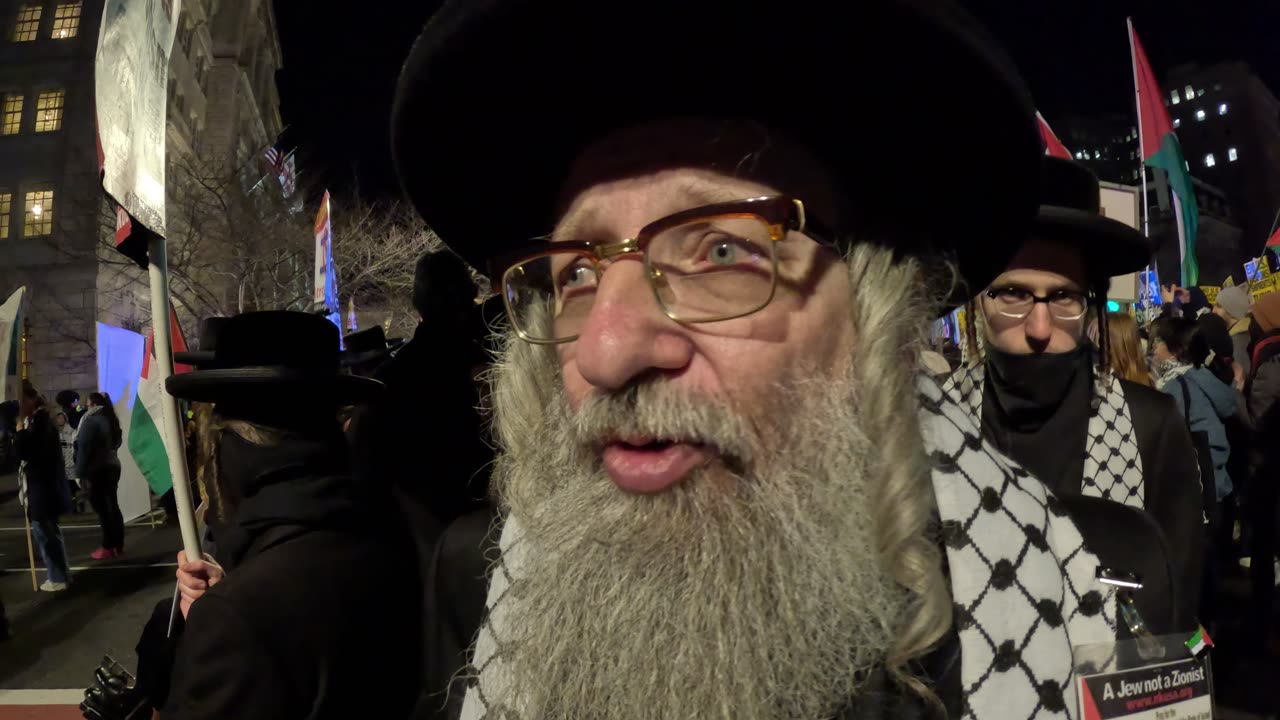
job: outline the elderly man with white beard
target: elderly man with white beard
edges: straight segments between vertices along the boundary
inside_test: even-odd
[[[423,718],[724,718],[1075,717],[1073,647],[1117,638],[1113,591],[1094,577],[1099,564],[1064,508],[1038,481],[985,445],[974,423],[916,369],[928,324],[943,307],[993,279],[1016,249],[1035,211],[1041,149],[1029,99],[1016,74],[973,21],[946,1],[877,0],[833,6],[809,0],[768,7],[714,0],[658,0],[633,6],[578,0],[447,1],[418,40],[401,77],[393,121],[395,151],[404,187],[424,218],[451,248],[493,278],[509,317],[491,396],[500,453],[492,476],[496,513],[464,518],[445,532],[428,572],[428,685]],[[951,136],[983,149],[983,166],[963,177],[929,177],[925,166],[951,151]],[[945,137],[929,125],[934,105],[964,108]]]

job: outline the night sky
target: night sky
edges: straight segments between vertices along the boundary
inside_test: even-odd
[[[1060,116],[1131,109],[1133,89],[1125,17],[1131,15],[1157,74],[1161,77],[1173,66],[1188,62],[1208,63],[1237,59],[1247,61],[1273,90],[1280,92],[1280,1],[1268,0],[960,0],[990,28],[1018,65],[1049,122]],[[431,0],[365,0],[354,13],[349,0],[275,1],[285,67],[279,78],[286,147],[298,147],[300,168],[309,187],[330,187],[340,196],[358,192],[369,200],[394,198],[398,193],[390,156],[388,119],[396,75],[411,43],[438,2]],[[942,120],[959,108],[938,108]]]

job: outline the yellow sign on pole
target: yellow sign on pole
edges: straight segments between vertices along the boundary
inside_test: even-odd
[[[1273,274],[1267,276],[1261,280],[1249,284],[1250,294],[1256,299],[1266,294],[1276,291],[1276,280],[1278,276]]]
[[[1205,293],[1208,302],[1210,306],[1215,305],[1218,294],[1222,288],[1211,286],[1199,286],[1201,290]]]

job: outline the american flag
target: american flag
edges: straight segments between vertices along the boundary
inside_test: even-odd
[[[278,147],[273,145],[266,150],[265,155],[267,162],[278,175],[283,172],[283,160],[285,155]]]
[[[278,147],[273,145],[265,151],[265,157],[271,168],[271,172],[277,176],[281,184],[284,197],[292,196],[296,188],[296,167],[293,153],[284,153]]]

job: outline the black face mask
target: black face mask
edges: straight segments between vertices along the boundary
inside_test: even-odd
[[[1059,409],[1081,372],[1087,372],[1088,348],[1082,344],[1074,350],[1065,353],[1013,354],[993,348],[986,348],[987,380],[1005,417],[1016,425],[1043,423]]]

